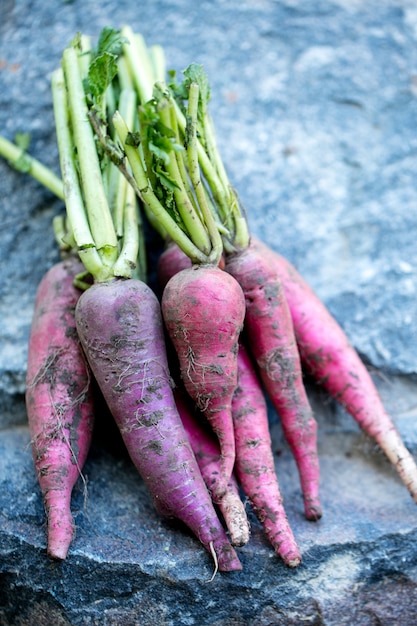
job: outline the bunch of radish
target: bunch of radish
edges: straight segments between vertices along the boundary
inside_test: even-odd
[[[417,468],[381,402],[369,374],[340,327],[301,277],[285,259],[250,235],[244,212],[228,179],[216,145],[208,104],[211,90],[201,66],[189,65],[180,84],[172,72],[166,84],[163,50],[158,47],[147,49],[142,38],[126,27],[121,32],[105,28],[94,50],[86,37],[80,36],[63,52],[62,66],[52,76],[52,92],[66,212],[65,236],[60,240],[70,251],[68,258],[51,270],[39,286],[29,347],[26,399],[34,459],[48,520],[48,553],[52,558],[65,559],[74,532],[69,497],[88,454],[94,410],[90,384],[94,377],[120,431],[128,451],[161,514],[183,520],[213,557],[216,572],[242,569],[235,548],[249,542],[249,526],[241,493],[249,500],[271,544],[286,565],[297,568],[302,558],[284,509],[271,446],[265,390],[278,413],[286,439],[298,467],[306,519],[318,520],[321,516],[317,427],[303,383],[303,366],[345,407],[388,456],[417,503]],[[145,247],[140,217],[141,208],[167,244],[158,264],[161,301],[146,284]],[[53,188],[61,195],[59,183]]]
[[[319,464],[316,439],[317,427],[303,383],[302,365],[350,412],[366,433],[376,441],[394,465],[413,498],[417,503],[417,467],[385,410],[367,370],[340,327],[292,266],[281,257],[251,236],[245,214],[229,181],[216,145],[212,121],[208,111],[210,88],[202,67],[194,64],[184,70],[184,80],[178,85],[172,72],[168,84],[158,79],[152,90],[150,78],[135,72],[138,94],[153,94],[139,106],[139,133],[132,133],[117,114],[118,135],[135,179],[137,192],[151,221],[168,243],[160,259],[158,271],[163,288],[161,306],[168,334],[176,350],[183,385],[200,411],[204,413],[219,441],[221,472],[211,491],[216,502],[221,501],[234,466],[241,485],[277,552],[289,566],[297,566],[301,559],[283,508],[271,450],[262,385],[275,407],[298,468],[307,520],[318,520],[322,514],[319,496]],[[237,318],[240,289],[244,297],[244,329],[236,343],[236,331],[229,327]],[[161,207],[147,200],[150,188],[166,210],[165,220],[160,219]],[[237,380],[232,397],[230,421],[228,388],[231,380]],[[152,65],[142,46],[141,68]],[[126,27],[122,32],[130,41],[136,36]],[[220,386],[216,392],[212,386],[218,373]],[[225,290],[223,273],[232,276]],[[226,337],[231,338],[230,351],[226,350]],[[211,245],[203,237],[204,225]]]

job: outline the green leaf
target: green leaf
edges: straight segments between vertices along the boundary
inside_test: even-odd
[[[130,146],[137,147],[140,145],[141,140],[140,133],[138,132],[128,132],[125,143]]]
[[[172,150],[172,146],[171,142],[160,137],[155,136],[154,138],[149,140],[148,146],[150,151],[159,159],[160,159],[166,164],[168,164],[170,160],[170,153]]]
[[[69,46],[79,50],[81,50],[81,38],[82,36],[80,31],[78,31],[73,38],[70,43]]]
[[[175,138],[175,133],[172,128],[168,127],[157,118],[154,122],[153,127],[156,133],[163,137],[171,139]]]
[[[203,66],[195,63],[193,63],[186,68],[183,73],[185,77],[185,85],[188,86],[192,82],[197,83],[199,87],[201,101],[204,109],[206,107],[210,99],[210,88],[208,78],[203,68]]]
[[[105,93],[107,88],[111,83],[113,79],[116,75],[118,70],[117,59],[115,55],[108,52],[104,52],[93,60],[89,67],[87,79],[87,90],[91,95],[95,102],[100,103]]]
[[[24,173],[29,173],[31,169],[32,163],[31,164],[31,159],[28,155],[23,152],[22,153],[18,159],[13,162],[13,166],[16,170],[21,172]]]
[[[155,108],[155,104],[152,100],[143,105],[139,106],[138,109],[139,124],[142,129],[149,135],[149,129],[152,129],[159,120],[158,114]]]
[[[124,44],[129,43],[127,39],[121,35],[120,31],[114,29],[110,27],[104,27],[100,33],[96,49],[93,52],[93,58],[89,66],[87,77],[84,82],[84,88],[89,101],[96,104],[101,108],[105,92],[117,74],[118,70],[118,58],[122,53]]]
[[[155,174],[159,180],[166,190],[170,191],[174,191],[176,189],[180,189],[180,188],[176,181],[165,172],[161,167],[162,166],[157,165],[154,169]]]
[[[17,159],[13,160],[13,167],[18,171],[25,173],[29,173],[31,169],[32,165],[31,157],[27,153],[30,143],[30,133],[25,133],[19,132],[15,134],[14,139],[17,146],[21,149],[21,153]]]
[[[144,107],[140,108],[140,123],[144,137],[149,150],[159,159],[166,163],[169,163],[170,153],[174,150],[178,151],[183,150],[183,147],[175,141],[176,137],[174,130],[163,123],[160,119],[154,107],[154,103],[150,102]]]
[[[16,144],[22,151],[26,152],[29,148],[31,138],[30,133],[24,132],[26,133],[19,132],[15,134],[14,139]]]
[[[108,53],[113,55],[117,57],[121,55],[123,50],[123,45],[130,42],[127,38],[121,35],[120,31],[108,26],[103,28],[99,36],[97,47],[97,56],[98,56],[104,53]]]

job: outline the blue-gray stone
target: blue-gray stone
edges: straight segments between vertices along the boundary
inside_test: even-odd
[[[164,45],[169,66],[180,71],[191,62],[203,63],[212,87],[211,111],[216,125],[218,143],[232,182],[246,207],[251,230],[292,261],[325,302],[371,370],[384,401],[411,451],[417,455],[417,237],[417,11],[412,0],[317,0],[217,0],[196,3],[189,0],[156,0],[145,3],[81,0],[2,0],[0,27],[0,133],[12,140],[16,132],[31,132],[31,153],[59,173],[49,82],[62,51],[78,30],[96,37],[103,26],[129,24],[149,42]],[[318,524],[305,522],[295,465],[283,441],[277,416],[270,411],[276,463],[288,515],[303,554],[303,565],[293,572],[284,567],[270,548],[251,511],[252,535],[250,543],[239,550],[244,572],[218,576],[208,585],[212,569],[210,557],[185,529],[156,515],[143,484],[120,445],[111,445],[102,425],[98,429],[85,470],[87,492],[81,480],[74,493],[73,508],[77,532],[66,563],[51,563],[45,556],[45,516],[31,458],[24,401],[26,350],[36,287],[45,270],[58,258],[51,226],[52,217],[63,211],[62,204],[28,177],[14,171],[0,161],[0,427],[0,625],[190,625],[243,626],[286,624],[415,624],[417,620],[417,509],[391,468],[349,416],[309,381],[308,389],[318,419],[324,517]]]

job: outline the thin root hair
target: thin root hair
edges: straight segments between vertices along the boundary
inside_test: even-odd
[[[195,372],[195,368],[196,364],[195,354],[191,346],[189,345],[188,344],[187,351],[187,360],[188,364],[187,371],[187,376],[192,383],[193,381],[191,376],[191,372]]]
[[[211,394],[197,394],[196,399],[196,403],[199,410],[204,413],[208,409],[210,402],[211,398]]]
[[[49,371],[58,359],[64,352],[64,348],[58,348],[51,354],[49,354],[44,363],[35,375],[30,383],[27,384],[28,388],[33,388],[40,383],[47,379],[47,375]]]
[[[210,579],[206,580],[207,583],[211,583],[214,579],[218,571],[218,562],[217,555],[215,551],[213,541],[210,541],[209,544],[210,551],[214,561],[215,566],[214,571]]]
[[[65,426],[62,419],[65,412],[64,408],[61,404],[57,409],[57,405],[53,403],[51,396],[50,397],[50,406],[52,406],[55,414],[54,427],[47,433],[45,427],[44,432],[36,434],[30,441],[28,445],[38,449],[37,442],[42,439],[46,439],[46,435],[50,439],[56,439],[60,438],[69,448],[73,462],[77,469],[79,475],[83,484],[84,502],[84,508],[86,507],[87,495],[87,481],[82,471],[78,461],[77,456],[71,444],[71,442],[65,432]]]

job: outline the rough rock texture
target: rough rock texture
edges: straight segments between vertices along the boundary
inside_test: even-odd
[[[181,70],[192,60],[204,64],[212,86],[212,107],[220,148],[232,179],[246,207],[253,230],[293,261],[331,309],[371,369],[384,400],[412,452],[417,456],[417,335],[413,326],[417,315],[417,99],[417,11],[412,0],[320,0],[308,3],[297,0],[217,0],[197,3],[190,0],[157,0],[145,3],[80,0],[2,0],[0,28],[0,132],[11,139],[18,130],[32,133],[31,152],[58,172],[49,83],[50,72],[58,65],[62,49],[79,29],[95,37],[103,26],[129,23],[150,42],[165,46],[169,66]],[[250,544],[239,550],[244,573],[220,575],[207,585],[212,569],[210,558],[184,528],[158,517],[108,418],[102,414],[86,469],[87,496],[81,481],[72,499],[77,531],[67,562],[59,564],[46,560],[44,513],[31,459],[23,398],[27,340],[37,282],[57,257],[50,219],[64,207],[36,183],[0,162],[0,262],[2,270],[0,293],[0,625],[188,625],[245,626],[285,624],[343,625],[416,624],[417,615],[417,510],[391,468],[341,409],[309,383],[309,390],[319,422],[324,518],[317,524],[305,522],[294,463],[282,440],[278,418],[271,412],[277,467],[290,521],[305,558],[297,571],[288,571],[273,554],[252,514],[253,529]]]

